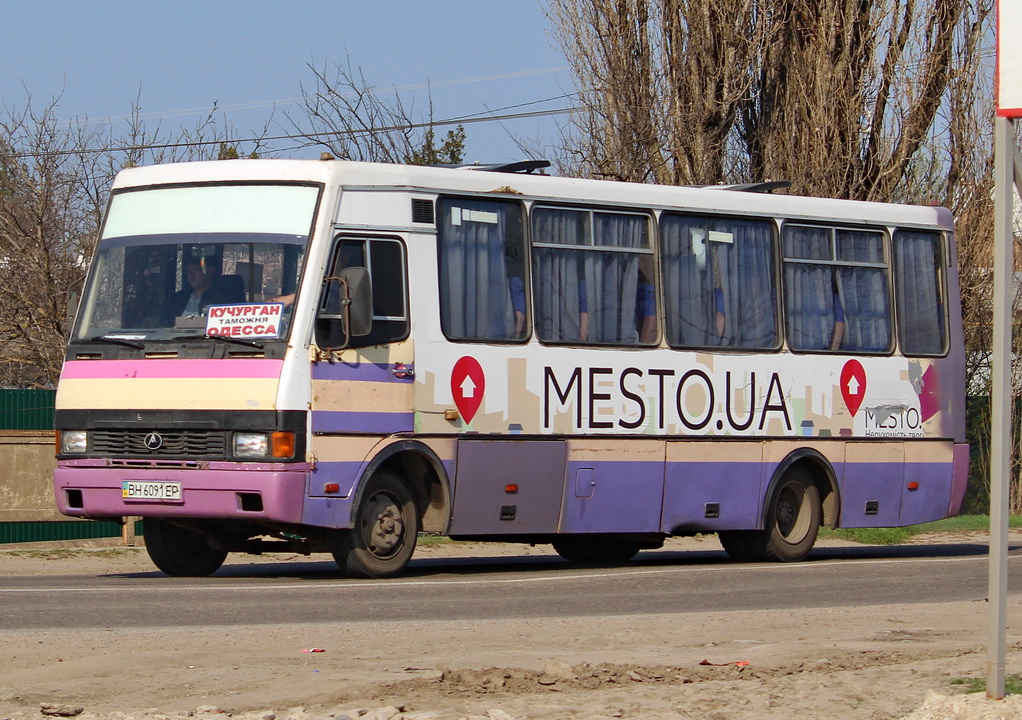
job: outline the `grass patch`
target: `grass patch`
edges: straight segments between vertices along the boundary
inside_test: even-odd
[[[417,546],[422,547],[433,547],[450,544],[454,542],[448,537],[433,533],[419,533],[417,540]]]
[[[963,515],[960,516],[914,526],[895,528],[858,528],[833,530],[828,528],[821,528],[819,537],[834,538],[863,544],[880,545],[892,545],[904,543],[914,535],[939,532],[986,532],[989,528],[989,515]],[[1012,528],[1022,528],[1022,516],[1011,516],[1008,524]]]
[[[950,681],[952,685],[963,686],[966,693],[986,692],[986,680],[979,678],[957,678]],[[1005,694],[1022,694],[1022,675],[1018,674],[1007,675],[1005,679]]]

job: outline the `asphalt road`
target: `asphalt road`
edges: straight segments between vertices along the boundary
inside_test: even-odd
[[[988,561],[983,543],[917,546],[833,548],[816,549],[807,561],[795,564],[735,564],[719,551],[641,553],[633,563],[617,567],[573,567],[551,556],[414,560],[404,578],[382,581],[343,579],[331,561],[227,565],[211,578],[169,578],[156,571],[126,574],[0,577],[0,625],[5,630],[28,629],[186,627],[361,621],[441,620],[589,616],[846,606],[914,602],[982,601],[986,596]],[[1009,593],[1022,593],[1022,546],[1010,548]]]

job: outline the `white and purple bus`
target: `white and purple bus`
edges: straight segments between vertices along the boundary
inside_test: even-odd
[[[717,533],[727,554],[738,560],[800,561],[814,545],[819,527],[905,526],[947,517],[960,511],[967,478],[962,334],[952,217],[946,209],[775,195],[741,188],[684,188],[550,177],[508,168],[431,168],[327,160],[223,160],[126,169],[118,176],[68,347],[57,395],[56,501],[63,514],[88,518],[142,517],[146,547],[156,566],[170,575],[205,575],[217,570],[230,552],[329,552],[352,577],[388,577],[403,572],[423,531],[461,539],[549,543],[569,562],[621,562],[675,534]]]

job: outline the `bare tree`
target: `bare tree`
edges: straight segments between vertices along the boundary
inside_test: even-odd
[[[297,135],[305,140],[306,146],[319,147],[340,159],[392,163],[429,164],[457,164],[463,160],[465,133],[461,125],[447,133],[442,144],[437,148],[434,129],[431,125],[433,111],[431,99],[425,119],[416,119],[413,103],[407,103],[397,91],[382,94],[367,81],[361,69],[352,66],[349,58],[345,63],[322,67],[308,66],[314,77],[313,87],[309,89],[301,85],[302,99],[299,111],[285,114]]]
[[[738,0],[552,0],[550,13],[557,36],[574,70],[580,101],[568,142],[573,174],[673,184],[696,184],[790,178],[800,192],[863,199],[892,199],[928,141],[946,130],[938,122],[954,101],[951,89],[983,82],[975,73],[979,43],[988,27],[990,0]]]
[[[566,146],[569,173],[622,180],[668,184],[698,184],[719,182],[730,171],[728,143],[743,102],[750,94],[753,61],[764,44],[764,22],[751,11],[755,0],[553,0],[550,11],[555,33],[575,73],[581,110],[572,118],[574,126]]]
[[[988,393],[992,264],[992,69],[981,48],[990,35],[992,0],[551,0],[549,13],[558,39],[575,73],[580,105],[562,142],[562,171],[577,175],[671,184],[790,180],[798,193],[851,199],[945,205],[956,217],[969,390]],[[981,457],[972,474],[980,487],[988,476],[984,459],[989,418],[979,401],[969,421]],[[1022,482],[1016,476],[1013,503],[1022,512]],[[1022,398],[1022,379],[1015,392]]]
[[[0,180],[0,264],[4,269],[0,292],[0,384],[30,387],[52,386],[59,374],[66,327],[66,304],[68,293],[79,285],[94,241],[106,197],[95,189],[109,178],[89,173],[96,170],[84,164],[81,152],[98,140],[95,133],[80,126],[61,124],[55,117],[56,99],[37,111],[30,107],[0,117]]]

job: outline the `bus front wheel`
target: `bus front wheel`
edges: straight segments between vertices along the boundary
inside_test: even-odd
[[[353,529],[333,532],[330,539],[331,552],[339,568],[350,577],[369,578],[382,578],[398,576],[405,568],[414,552],[419,526],[415,503],[409,488],[398,475],[388,470],[381,470],[370,479],[364,491],[355,516]]]
[[[160,518],[144,517],[143,522],[143,535],[147,552],[156,567],[167,575],[179,577],[197,577],[208,576],[220,568],[228,555],[227,550],[216,547],[207,535]]]

